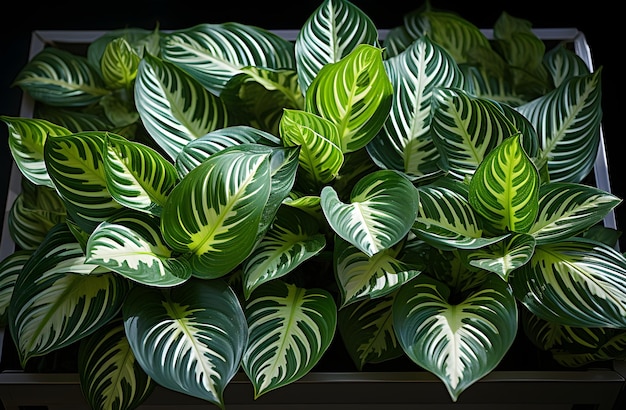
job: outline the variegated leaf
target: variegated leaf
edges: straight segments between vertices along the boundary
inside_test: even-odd
[[[227,274],[248,256],[256,243],[258,230],[264,216],[264,210],[271,191],[270,161],[272,148],[257,145],[255,149],[249,147],[247,151],[239,145],[221,151],[211,156],[201,164],[188,173],[172,191],[169,196],[162,213],[162,230],[165,241],[174,251],[191,254],[190,261],[195,275],[204,278],[216,278]]]
[[[432,140],[431,134],[432,108],[430,103],[437,87],[460,87],[463,83],[461,72],[451,56],[440,46],[434,43],[427,37],[422,37],[411,44],[404,52],[393,58],[385,60],[385,67],[394,88],[394,92],[390,114],[381,131],[367,146],[368,152],[381,167],[401,171],[412,177],[419,178],[433,174],[439,170],[438,162],[440,155]]]
[[[36,185],[44,185],[50,187],[55,187],[48,174],[44,160],[44,147],[46,139],[50,135],[68,135],[72,132],[63,127],[54,124],[46,120],[30,118],[24,118],[5,116],[0,116],[0,119],[6,123],[8,127],[9,135],[8,144],[13,158],[22,175]]]
[[[420,273],[416,268],[399,260],[398,255],[401,249],[401,245],[396,245],[396,247],[383,250],[370,257],[346,241],[338,237],[335,239],[334,258],[334,272],[341,295],[341,308],[358,301],[365,299],[375,299],[391,293]]]
[[[137,27],[125,27],[106,31],[89,44],[87,50],[87,57],[92,66],[100,68],[101,62],[104,54],[109,43],[119,38],[123,38],[131,47],[131,48],[138,56],[142,57],[147,53],[156,56],[160,56],[160,49],[159,45],[160,37],[166,34],[157,28],[153,30],[149,30]]]
[[[404,352],[397,340],[393,327],[392,313],[393,293],[379,298],[359,301],[341,308],[338,313],[338,328],[345,347],[356,367],[360,372],[367,364],[384,362],[402,356]]]
[[[11,206],[8,216],[8,227],[11,238],[19,248],[34,250],[43,240],[48,231],[57,224],[66,221],[66,215],[65,205],[54,189],[48,187],[43,185],[34,185],[23,178],[21,185],[21,191],[15,199]]]
[[[111,219],[98,225],[91,234],[87,243],[85,253],[87,262],[101,266],[139,283],[150,286],[166,287],[179,285],[191,277],[191,268],[184,257],[176,257],[164,241],[160,229],[160,220],[153,215],[137,212],[124,212]]]
[[[559,44],[546,52],[543,58],[543,63],[550,74],[553,82],[556,87],[558,87],[567,80],[573,77],[586,75],[590,74],[590,69],[579,55],[567,48],[565,44]]]
[[[483,231],[477,215],[469,203],[467,186],[461,182],[450,179],[438,179],[433,183],[418,187],[420,205],[416,220],[411,231],[420,238],[436,247],[444,249],[452,248],[465,249],[477,249],[494,243],[500,240],[505,236],[492,237],[483,236]]]
[[[511,236],[503,239],[498,242],[482,248],[460,252],[468,264],[475,267],[498,274],[503,280],[507,281],[510,273],[528,262],[532,256],[536,245],[534,238],[530,235],[524,234],[514,234]]]
[[[496,275],[490,275],[481,286],[464,292],[464,296],[452,294],[451,290],[442,283],[422,274],[400,289],[393,303],[393,324],[399,342],[410,359],[442,380],[452,400],[456,402],[460,394],[477,381],[489,373],[497,366],[513,343],[517,330],[517,305],[509,286]]]
[[[129,42],[123,37],[117,37],[107,44],[99,66],[101,70],[103,78],[107,86],[112,89],[124,89],[131,90],[135,80],[137,73],[140,57],[132,48]]]
[[[49,175],[66,206],[67,213],[82,230],[89,233],[101,222],[114,215],[124,207],[113,199],[107,188],[106,175],[103,157],[107,132],[84,132],[65,136],[49,136],[46,140],[44,148],[44,158]]]
[[[333,181],[339,172],[344,162],[344,157],[341,147],[341,141],[338,128],[333,122],[313,114],[298,110],[290,110],[286,109],[280,123],[280,135],[285,146],[300,146],[299,157],[299,168],[309,182],[311,187],[317,192],[320,187]]]
[[[222,280],[202,280],[193,278],[183,285],[163,290],[139,286],[132,289],[123,306],[124,328],[133,353],[143,370],[158,384],[172,390],[203,399],[224,409],[223,391],[239,369],[242,356],[248,340],[248,328],[242,308],[233,290]]]
[[[147,55],[140,63],[136,80],[134,96],[137,109],[143,124],[151,137],[173,161],[187,143],[212,131],[230,125],[231,117],[223,101],[203,88],[198,81],[171,63]]]
[[[0,263],[0,326],[5,327],[8,325],[8,309],[13,292],[18,276],[22,270],[23,266],[28,262],[33,252],[29,250],[19,250],[19,249],[4,258]]]
[[[253,385],[255,398],[300,379],[314,367],[328,348],[334,337],[337,319],[337,310],[331,294],[323,289],[304,289],[276,280],[257,288],[245,308],[245,312],[249,328],[249,342],[241,363],[243,368]]]
[[[82,107],[95,103],[102,97],[111,93],[105,86],[99,72],[89,65],[86,58],[66,50],[54,47],[45,47],[32,58],[20,71],[12,84],[18,86],[34,99],[43,103],[55,106],[74,107]]]
[[[438,89],[433,100],[432,138],[441,156],[441,168],[461,180],[467,176],[473,175],[480,164],[492,150],[506,139],[520,132],[504,114],[500,105],[492,100],[475,97],[460,89],[452,89]]]
[[[134,410],[152,394],[156,384],[143,370],[138,363],[130,347],[121,318],[116,318],[89,336],[81,340],[78,352],[78,369],[81,390],[91,409],[96,410]]]
[[[470,182],[469,201],[473,208],[488,221],[491,226],[502,232],[510,231],[521,233],[528,232],[535,220],[538,210],[539,175],[533,164],[522,148],[519,134],[508,138],[486,156],[476,171]]]
[[[305,111],[313,113],[331,121],[337,126],[341,143],[341,149],[344,154],[356,151],[366,146],[380,130],[389,115],[392,102],[393,87],[385,70],[382,60],[382,49],[369,45],[363,44],[355,47],[355,49],[339,61],[335,63],[325,65],[311,83],[305,95]]]
[[[607,245],[585,239],[574,238],[567,241],[537,246],[533,257],[529,263],[513,273],[510,279],[515,295],[531,312],[543,319],[574,327],[595,327],[626,328],[626,300],[623,296],[626,292],[626,257]]]
[[[98,111],[93,112],[89,110],[79,111],[71,108],[57,107],[45,105],[36,105],[34,115],[36,118],[40,118],[67,129],[74,133],[86,131],[107,130],[112,130],[116,127],[105,117],[102,112]],[[106,100],[116,100],[116,97],[110,96],[105,96],[99,101],[99,105],[103,107],[107,105]],[[138,114],[135,113],[135,120],[138,120]]]
[[[390,170],[380,170],[364,176],[354,187],[350,196],[350,203],[343,203],[339,198],[337,193],[331,186],[327,186],[322,189],[320,197],[322,209],[331,228],[340,236],[370,257],[380,251],[393,246],[403,239],[410,229],[416,217],[419,204],[418,192],[408,179],[401,174]]]
[[[111,319],[119,312],[129,287],[128,282],[123,278],[110,272],[100,273],[97,265],[86,263],[82,249],[65,224],[59,224],[49,232],[41,245],[24,265],[15,284],[8,312],[11,333],[15,340],[22,366],[31,358],[42,355],[69,345],[92,333]]]
[[[209,157],[225,148],[236,145],[250,143],[257,143],[270,146],[281,146],[281,140],[277,137],[271,134],[249,126],[241,125],[222,128],[213,131],[186,144],[176,158],[175,164],[178,174],[181,179],[188,173]]]
[[[536,220],[528,233],[534,236],[537,244],[552,243],[572,237],[600,222],[612,210],[621,203],[621,199],[610,193],[588,185],[568,183],[554,183],[543,184],[539,191],[539,212]]]
[[[243,263],[242,267],[244,298],[248,299],[253,290],[265,282],[284,276],[323,250],[326,245],[326,238],[320,231],[319,223],[314,217],[299,209],[282,206],[278,210],[270,228],[251,254]]]
[[[297,72],[301,90],[305,95],[310,85],[321,69],[328,64],[336,63],[355,49],[359,44],[368,44],[377,47],[379,34],[377,29],[371,18],[351,2],[344,0],[324,0],[312,13],[301,28],[295,42],[295,52]]]
[[[234,22],[220,24],[210,24],[204,23],[182,30],[177,30],[165,35],[161,42],[161,50],[163,58],[181,68],[192,76],[205,88],[215,95],[219,95],[227,82],[235,75],[241,73],[243,68],[249,66],[255,66],[273,69],[295,69],[294,44],[270,31],[257,27]]]
[[[602,112],[599,108],[601,103],[601,68],[593,73],[583,76],[573,77],[565,81],[557,88],[547,94],[517,108],[520,113],[527,117],[537,130],[543,155],[547,161],[551,182],[580,182],[589,174],[595,164],[600,140],[600,128]]]
[[[114,199],[125,207],[159,216],[170,192],[173,188],[177,181],[177,172],[173,164],[164,158],[160,153],[145,145],[127,140],[111,134],[106,136],[105,141],[104,168],[105,168],[107,188]]]

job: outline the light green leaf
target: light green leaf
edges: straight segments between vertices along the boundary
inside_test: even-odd
[[[510,273],[521,266],[527,263],[533,255],[536,244],[535,240],[531,235],[523,234],[513,234],[512,236],[502,239],[498,242],[483,248],[464,251],[460,252],[469,265],[498,274],[503,280],[507,281]]]

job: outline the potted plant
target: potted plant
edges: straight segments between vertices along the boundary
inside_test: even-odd
[[[225,407],[224,390],[238,373],[250,380],[255,399],[300,380],[341,344],[357,371],[379,363],[400,361],[437,376],[453,401],[499,366],[519,337],[563,366],[572,367],[625,358],[626,320],[626,259],[616,248],[619,232],[602,222],[622,200],[589,182],[601,139],[601,68],[593,72],[578,55],[561,43],[550,48],[532,32],[530,23],[503,13],[494,26],[494,41],[458,15],[426,5],[405,16],[405,25],[389,30],[384,39],[367,15],[347,0],[324,0],[291,42],[266,29],[236,23],[206,24],[169,32],[128,29],[109,32],[90,44],[84,56],[50,46],[39,52],[22,70],[14,82],[38,102],[33,118],[1,116],[9,128],[11,153],[24,178],[8,219],[11,236],[18,248],[0,263],[0,312],[23,367],[67,348],[75,354],[82,392],[91,408],[137,408],[157,385]]]

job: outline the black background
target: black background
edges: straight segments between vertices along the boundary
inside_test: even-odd
[[[4,3],[0,28],[0,115],[18,116],[21,91],[10,84],[27,60],[30,39],[32,30],[109,30],[128,27],[169,30],[187,28],[200,23],[221,23],[233,21],[269,29],[300,29],[310,14],[321,4],[321,0],[280,1],[198,1],[180,0],[134,1],[130,0],[88,1],[66,0],[39,2],[21,0]],[[626,178],[624,171],[626,164],[620,139],[623,135],[621,118],[626,118],[621,112],[624,108],[624,71],[621,59],[625,49],[623,38],[624,14],[616,7],[620,2],[598,1],[588,2],[536,0],[518,1],[462,1],[430,0],[433,7],[455,12],[480,28],[491,28],[502,12],[530,21],[534,28],[577,28],[583,33],[590,47],[595,68],[602,66],[602,87],[603,125],[612,192],[622,199],[626,196]],[[425,1],[375,0],[355,0],[352,2],[368,15],[379,29],[391,28],[401,24],[403,15],[423,5]],[[4,206],[11,160],[7,142],[7,129],[5,123],[0,123],[0,205]],[[626,225],[626,203],[616,209],[618,229],[623,230]]]

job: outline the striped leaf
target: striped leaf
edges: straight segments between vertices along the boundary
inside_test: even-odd
[[[194,140],[185,145],[177,156],[175,162],[176,169],[180,178],[184,176],[210,156],[228,147],[241,144],[252,143],[257,143],[270,146],[281,146],[281,140],[277,137],[271,134],[249,126],[240,125],[218,129]]]
[[[137,109],[143,124],[151,137],[164,151],[173,160],[187,143],[212,131],[229,125],[231,118],[223,101],[203,88],[199,82],[171,63],[147,55],[141,61],[136,79],[134,96]]]
[[[175,251],[192,255],[190,261],[195,274],[204,278],[216,278],[227,274],[249,255],[257,241],[257,231],[264,215],[264,209],[270,195],[271,188],[270,161],[272,148],[260,146],[255,149],[241,150],[238,145],[211,156],[201,164],[188,173],[171,192],[162,213],[162,225],[163,236],[167,244]]]
[[[65,136],[49,136],[46,140],[44,148],[44,158],[49,175],[66,206],[68,214],[81,229],[89,233],[101,222],[112,216],[124,207],[114,200],[107,188],[107,177],[103,157],[107,132],[84,132]]]
[[[29,118],[24,118],[5,116],[0,116],[0,119],[7,124],[9,132],[8,144],[13,158],[22,175],[34,184],[55,187],[48,174],[44,160],[44,147],[46,139],[50,135],[68,135],[72,132],[63,127],[54,124],[46,120]]]
[[[497,366],[513,343],[517,330],[517,305],[509,286],[496,275],[492,275],[480,286],[466,292],[464,296],[451,294],[451,290],[442,283],[422,274],[400,289],[393,303],[393,324],[399,342],[410,359],[442,380],[452,400],[456,402],[460,394],[477,381],[489,373]],[[450,302],[453,297],[457,302]]]
[[[159,216],[169,193],[177,182],[177,173],[174,165],[153,149],[145,145],[108,134],[105,139],[104,165],[106,177],[107,188],[114,199],[125,207],[145,212]]]
[[[608,213],[621,203],[621,199],[608,192],[587,185],[561,182],[562,183],[549,183],[541,186],[539,192],[539,209],[537,219],[528,233],[534,236],[537,244],[552,243],[575,236],[603,220]]]
[[[405,354],[398,342],[393,327],[392,313],[393,293],[376,299],[367,299],[350,304],[340,309],[338,313],[338,329],[345,347],[347,351],[358,370],[362,371],[368,363],[378,363],[397,358]]]
[[[408,179],[399,173],[389,170],[379,170],[364,177],[355,185],[350,195],[350,203],[343,203],[339,198],[337,193],[331,186],[327,186],[322,189],[320,197],[322,210],[331,228],[341,237],[370,257],[382,250],[389,248],[398,243],[409,231],[416,217],[419,203],[418,192]]]
[[[451,56],[440,46],[431,41],[429,37],[423,37],[415,41],[402,53],[385,61],[385,66],[394,89],[391,111],[381,131],[367,147],[370,155],[384,168],[398,170],[416,178],[427,176],[439,170],[438,162],[440,155],[431,137],[432,108],[431,101],[437,87],[460,87],[464,81],[461,72]]]
[[[559,44],[546,52],[543,59],[543,63],[550,74],[553,82],[556,87],[559,87],[562,83],[571,78],[577,76],[582,76],[590,74],[590,69],[582,58],[563,44]]]
[[[325,65],[335,63],[342,59],[355,49],[360,44],[378,45],[378,31],[371,18],[364,13],[350,1],[342,0],[324,0],[312,13],[301,28],[295,42],[295,50],[296,64],[301,91],[305,94],[310,85],[319,72]]]
[[[479,217],[470,205],[468,198],[468,193],[466,185],[453,179],[439,179],[433,183],[418,187],[420,205],[416,220],[411,230],[418,237],[436,247],[446,249],[451,247],[461,249],[475,249],[492,244],[502,239],[502,236],[496,237],[483,236],[483,232]]]
[[[509,237],[504,238],[497,242],[486,247],[461,252],[462,256],[469,265],[491,272],[495,273],[507,281],[511,272],[527,263],[533,255],[536,244],[535,240],[531,235],[523,234],[514,234]]]
[[[134,287],[129,294],[123,307],[124,327],[131,349],[141,367],[155,382],[164,387],[190,396],[197,397],[224,408],[223,396],[224,390],[237,371],[248,339],[248,328],[243,311],[233,290],[222,280],[202,280],[193,278],[183,285],[163,290],[140,286]]]
[[[103,78],[108,88],[115,89],[126,89],[130,90],[134,84],[137,73],[140,57],[132,48],[129,42],[123,37],[117,37],[107,44],[100,62],[100,67]]]
[[[470,182],[469,201],[473,208],[488,221],[491,226],[502,232],[510,231],[521,233],[528,232],[535,220],[538,210],[539,175],[533,164],[522,148],[519,134],[508,138],[487,155],[476,171]]]
[[[109,119],[104,116],[100,111],[93,112],[88,109],[84,111],[78,111],[71,108],[57,107],[45,105],[37,105],[34,120],[38,118],[44,119],[58,126],[65,128],[73,133],[86,131],[107,130],[113,130],[114,126]],[[104,104],[105,101],[110,100],[106,97],[102,98],[99,104]],[[139,116],[135,113],[135,121]]]
[[[29,250],[17,250],[4,258],[0,263],[0,326],[7,327],[8,323],[8,309],[13,292],[18,276],[22,270],[24,265],[28,262],[33,252]]]
[[[383,250],[370,257],[366,255],[358,249],[340,238],[336,238],[334,252],[334,272],[341,295],[341,308],[358,301],[365,299],[376,299],[389,294],[419,274],[419,270],[399,260],[398,254],[401,250],[401,246]]]
[[[304,289],[276,280],[265,284],[257,289],[246,306],[245,312],[249,328],[249,342],[241,363],[243,368],[253,385],[255,399],[268,392],[296,381],[309,372],[318,362],[333,340],[337,319],[337,310],[331,294],[322,289]]]
[[[320,231],[319,223],[314,217],[299,209],[283,206],[279,208],[271,227],[251,254],[243,263],[242,268],[244,297],[248,299],[253,290],[265,282],[284,276],[295,269],[300,265],[321,252],[326,245],[326,238]]]
[[[90,236],[86,246],[86,262],[99,265],[132,280],[145,285],[162,287],[179,285],[187,280],[191,275],[191,268],[185,259],[176,257],[164,241],[160,229],[160,220],[155,216],[143,213],[131,212],[123,212],[96,227]]]
[[[363,44],[355,47],[355,49],[339,61],[335,63],[325,65],[310,84],[305,96],[305,111],[313,113],[331,121],[337,126],[341,143],[341,149],[344,154],[356,151],[366,146],[379,131],[388,117],[392,102],[393,88],[382,62],[382,49],[369,45]]]
[[[537,246],[530,262],[512,274],[510,281],[517,298],[533,313],[543,319],[565,325],[577,327],[595,327],[626,328],[626,300],[623,296],[626,291],[626,258],[614,249],[603,244],[581,238],[573,239],[562,242]]]
[[[520,113],[527,117],[537,130],[543,155],[547,161],[551,182],[580,182],[589,174],[593,167],[596,159],[600,138],[600,128],[602,113],[600,108],[601,100],[601,68],[593,73],[588,75],[573,77],[565,81],[557,88],[543,96],[517,108]]]
[[[280,136],[285,146],[300,146],[299,157],[299,168],[316,192],[319,187],[331,182],[336,178],[344,162],[344,157],[341,147],[341,139],[336,124],[319,116],[299,110],[290,110],[286,109],[280,123]]]
[[[506,139],[519,132],[509,119],[504,115],[503,110],[498,103],[488,99],[475,97],[460,89],[439,89],[433,102],[432,137],[441,156],[441,168],[461,180],[467,176],[473,175],[479,165],[492,150]]]
[[[128,289],[128,282],[121,277],[110,272],[100,273],[97,265],[86,263],[82,249],[65,224],[60,224],[51,230],[41,245],[24,265],[15,284],[8,312],[11,333],[15,341],[21,364],[24,367],[29,359],[54,351],[71,344],[92,333],[112,319],[120,310]]]
[[[48,231],[57,224],[66,221],[66,212],[64,204],[56,192],[51,188],[41,185],[33,185],[23,179],[20,192],[12,204],[8,216],[8,227],[11,238],[19,248],[33,250],[40,245]]]
[[[270,31],[257,27],[234,22],[220,24],[199,24],[187,29],[174,31],[163,36],[161,43],[161,50],[163,58],[181,68],[193,77],[205,88],[215,95],[219,95],[228,81],[235,75],[243,72],[243,68],[249,66],[255,66],[273,69],[295,69],[294,52],[294,44]]]
[[[109,95],[110,91],[106,87],[98,71],[89,65],[86,58],[68,51],[55,47],[46,47],[39,52],[21,69],[12,85],[18,86],[37,101],[54,106],[73,107],[82,107],[95,103],[104,96]]]
[[[78,367],[81,390],[91,409],[96,410],[131,410],[136,408],[150,396],[156,386],[154,382],[143,370],[139,365],[131,349],[125,333],[124,324],[121,318],[116,318],[89,336],[80,341],[78,353]]]

